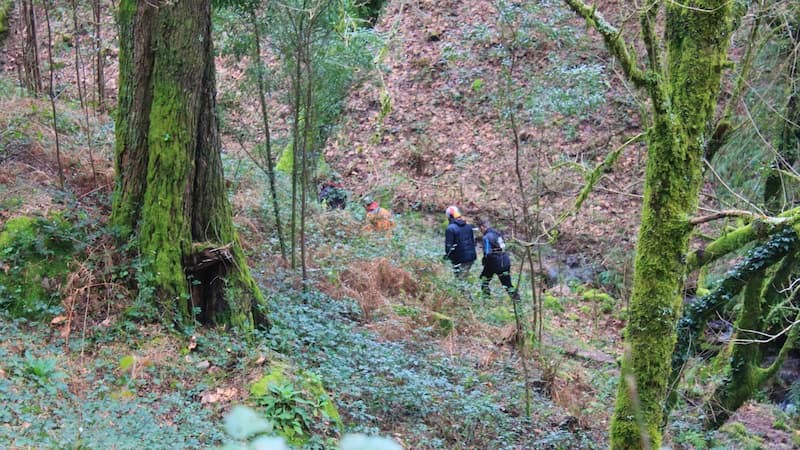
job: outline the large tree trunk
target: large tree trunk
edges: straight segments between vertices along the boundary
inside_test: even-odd
[[[210,0],[186,0],[160,3],[123,0],[119,7],[120,35],[120,85],[117,124],[116,162],[118,177],[111,222],[123,232],[137,231],[142,257],[150,274],[152,287],[161,308],[178,322],[187,323],[193,319],[212,324],[225,324],[246,328],[266,323],[263,298],[251,276],[232,224],[232,212],[225,192],[215,106],[215,74],[211,36]]]
[[[613,449],[646,448],[660,448],[663,423],[663,411],[676,335],[675,327],[682,305],[686,255],[691,228],[688,220],[696,211],[702,178],[702,162],[705,138],[714,115],[731,32],[732,7],[727,0],[698,0],[680,4],[666,3],[666,70],[656,75],[650,88],[653,110],[654,125],[648,132],[648,153],[642,221],[637,244],[633,291],[626,337],[631,350],[622,367],[623,380],[620,384],[611,429]],[[660,67],[654,48],[650,48],[651,70]]]
[[[660,448],[671,357],[676,339],[676,323],[681,311],[685,270],[685,258],[692,229],[689,219],[695,213],[702,179],[702,160],[720,89],[721,73],[726,64],[734,11],[731,2],[724,0],[693,0],[681,2],[652,2],[644,5],[640,11],[644,43],[647,50],[646,69],[642,68],[620,31],[609,24],[597,11],[580,0],[564,0],[568,5],[597,29],[604,39],[607,47],[620,61],[622,69],[635,85],[648,90],[652,108],[652,125],[647,134],[648,156],[645,174],[645,191],[636,254],[633,289],[626,332],[628,350],[622,364],[622,372],[611,429],[611,447],[615,449]],[[666,12],[664,43],[658,42],[655,32],[658,12],[663,8]]]

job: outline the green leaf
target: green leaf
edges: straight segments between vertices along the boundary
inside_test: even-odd
[[[128,369],[133,365],[134,361],[134,357],[132,355],[128,355],[123,357],[120,359],[119,367],[122,371],[126,371]]]

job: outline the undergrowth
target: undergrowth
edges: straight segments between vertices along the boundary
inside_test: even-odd
[[[143,366],[139,374],[132,376],[130,370],[123,370],[120,361],[124,354],[115,352],[110,345],[104,350],[89,343],[79,352],[65,352],[63,340],[46,325],[21,319],[11,319],[4,315],[0,319],[0,335],[6,336],[6,342],[0,348],[0,395],[4,400],[0,415],[0,443],[4,448],[198,448],[220,441],[222,434],[214,424],[214,411],[201,405],[196,399],[207,386],[205,382],[189,383],[183,381],[199,375],[193,365],[176,363]]]
[[[318,293],[295,293],[288,297],[273,295],[271,299],[273,327],[268,338],[275,349],[293,357],[302,368],[318,373],[329,389],[337,394],[337,403],[352,431],[385,434],[391,432],[402,432],[408,448],[424,449],[473,448],[579,448],[594,448],[591,440],[582,433],[563,433],[559,430],[537,433],[532,430],[550,415],[553,407],[546,398],[536,398],[537,410],[531,420],[523,418],[515,399],[522,398],[520,376],[510,364],[491,372],[480,372],[470,368],[477,363],[449,356],[427,345],[379,341],[370,333],[358,329],[360,310],[353,302],[335,300]]]

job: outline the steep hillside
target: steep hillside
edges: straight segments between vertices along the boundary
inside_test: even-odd
[[[510,96],[515,108],[521,146],[519,158],[525,197],[533,208],[540,204],[542,227],[551,227],[561,215],[569,212],[584,181],[583,176],[613,150],[641,131],[638,104],[617,74],[597,36],[587,35],[584,25],[559,2],[542,2],[525,10],[512,4],[499,9],[493,1],[442,1],[424,0],[417,2],[391,1],[377,27],[387,38],[381,72],[354,92],[347,106],[342,131],[329,142],[325,155],[356,193],[382,193],[396,210],[442,211],[450,203],[460,204],[473,220],[486,213],[510,228],[521,221],[521,189],[516,174],[514,140],[504,103]],[[627,147],[617,164],[603,176],[582,213],[560,225],[559,247],[568,252],[603,253],[602,242],[631,249],[641,190],[642,144]],[[498,17],[516,14],[516,26],[530,34],[530,40],[516,42],[520,49],[511,88],[505,84],[503,65],[508,63],[508,44]]]
[[[251,61],[240,53],[249,29],[240,16],[216,17],[218,101],[223,123],[224,163],[237,226],[255,275],[268,300],[273,328],[248,339],[227,330],[191,329],[183,333],[164,330],[146,292],[135,293],[146,274],[134,247],[121,251],[106,224],[113,184],[113,114],[92,111],[87,118],[78,101],[73,62],[75,40],[66,1],[53,13],[57,143],[48,96],[35,97],[17,86],[18,37],[9,38],[0,59],[0,232],[13,217],[40,214],[70,225],[66,231],[44,223],[46,232],[76,241],[62,281],[43,276],[40,283],[51,295],[41,323],[12,318],[0,310],[0,330],[9,338],[0,343],[0,393],[10,393],[8,411],[0,411],[0,447],[73,446],[135,448],[141,446],[201,447],[219,444],[225,439],[218,423],[233,404],[265,402],[249,390],[272,367],[287,365],[328,389],[348,429],[391,436],[409,449],[560,448],[604,448],[616,387],[642,189],[645,149],[638,141],[625,146],[618,161],[604,172],[578,214],[573,214],[574,203],[590,172],[612,152],[642,133],[645,104],[621,78],[598,37],[558,1],[500,3],[486,0],[389,0],[377,24],[376,69],[359,78],[323,151],[327,163],[340,174],[353,199],[344,211],[329,211],[312,204],[307,224],[308,282],[279,258],[265,176],[248,156],[262,142],[260,108],[250,79]],[[518,279],[520,255],[513,255],[515,283],[523,287],[521,303],[512,303],[496,284],[488,297],[479,297],[478,265],[464,283],[453,283],[449,265],[441,261],[443,210],[455,202],[472,222],[485,214],[515,238],[520,236],[523,203],[534,211],[553,285],[532,298],[528,274]],[[686,375],[688,396],[674,413],[669,444],[677,448],[791,448],[799,420],[793,403],[783,410],[766,403],[748,404],[721,434],[701,431],[698,405],[717,374],[699,363]],[[330,448],[340,430],[320,413],[319,400],[298,386],[282,391],[302,421],[303,433],[316,439],[308,448]],[[271,48],[262,49],[273,75],[269,104],[275,154],[286,150],[293,115],[284,95],[289,89]],[[357,200],[368,193],[399,213],[391,237],[362,232],[363,210]],[[543,344],[525,359],[514,345],[520,319],[526,325],[536,296],[545,309]],[[109,110],[113,112],[117,71],[112,5],[103,6],[103,35]],[[607,17],[635,37],[637,24],[628,0],[602,1]],[[278,196],[288,217],[290,183],[285,173],[278,173]],[[0,275],[21,273],[23,265],[0,261]],[[2,251],[21,261],[23,251],[8,244]],[[785,389],[797,373],[790,367],[779,390]],[[511,118],[512,111],[521,148],[517,156]],[[59,161],[64,170],[66,190],[59,189]],[[90,23],[88,5],[82,5],[80,21]],[[89,31],[83,30],[80,42],[88,45]]]

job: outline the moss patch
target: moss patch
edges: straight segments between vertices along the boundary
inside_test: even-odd
[[[603,292],[596,289],[586,289],[582,294],[583,299],[586,301],[598,303],[601,307],[601,311],[606,314],[607,314],[613,311],[615,305],[619,302],[608,294]]]
[[[440,333],[446,336],[454,329],[454,322],[453,318],[441,313],[436,312],[432,312],[430,317]]]
[[[565,309],[561,299],[552,295],[548,293],[545,293],[543,299],[543,306],[547,309],[557,313],[564,313]]]
[[[52,308],[59,303],[58,289],[65,276],[74,246],[70,238],[74,231],[72,225],[60,216],[52,216],[51,218],[35,217],[20,217],[9,220],[0,232],[0,308],[8,310],[14,316],[39,319],[53,312]]]

